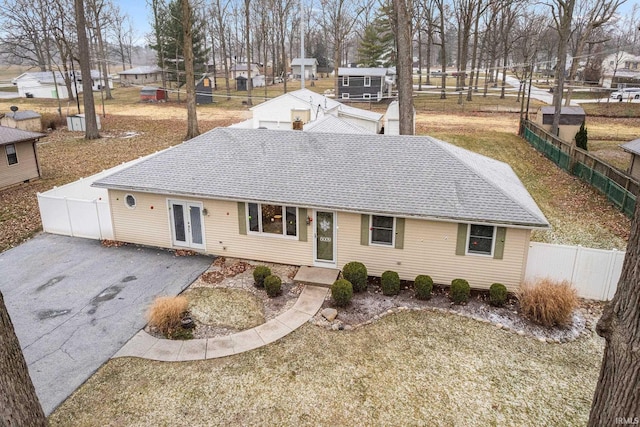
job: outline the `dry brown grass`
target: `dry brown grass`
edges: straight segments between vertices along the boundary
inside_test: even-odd
[[[173,332],[181,328],[181,320],[184,314],[188,309],[189,302],[187,298],[183,296],[163,296],[155,299],[147,314],[147,319],[150,326],[158,329],[165,336],[171,336]]]
[[[568,281],[557,282],[547,278],[541,279],[534,283],[524,283],[518,293],[518,297],[522,312],[529,319],[547,327],[552,327],[556,325],[563,326],[570,323],[574,309],[578,306],[577,292]]]

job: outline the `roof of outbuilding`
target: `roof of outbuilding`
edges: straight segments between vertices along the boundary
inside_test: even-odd
[[[19,121],[31,119],[36,119],[42,118],[40,114],[34,111],[30,110],[25,110],[23,111],[19,111],[13,112],[13,111],[5,113],[5,116],[11,118],[16,121]]]
[[[327,115],[304,125],[304,131],[308,132],[323,133],[332,133],[355,134],[372,134],[372,132],[362,127],[340,118],[331,115]]]
[[[40,133],[21,130],[21,129],[12,128],[4,126],[0,126],[0,145],[4,145],[26,141],[31,140],[38,139],[46,135]]]
[[[291,62],[292,67],[293,66],[299,66],[304,62],[305,67],[306,66],[311,66],[319,64],[316,58],[303,58],[305,59],[299,58],[294,58]]]
[[[626,151],[635,154],[639,154],[640,156],[640,138],[631,141],[624,144],[620,145],[621,148]]]
[[[158,73],[162,72],[162,69],[156,66],[141,66],[119,72],[117,73],[120,75],[134,75],[149,74]]]
[[[585,115],[585,112],[583,108],[579,106],[561,106],[561,115]],[[543,114],[555,114],[555,107],[551,106],[545,106],[540,108]]]
[[[227,200],[264,202],[345,211],[383,214],[430,219],[506,224],[527,227],[548,227],[548,222],[518,178],[508,165],[430,137],[332,134],[322,134],[294,131],[217,128],[138,164],[97,181],[93,185],[97,187],[173,195],[192,196]]]

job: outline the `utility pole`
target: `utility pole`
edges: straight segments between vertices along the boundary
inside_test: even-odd
[[[302,0],[300,0],[299,4],[300,10],[300,37],[301,43],[300,41],[301,71],[301,89],[305,89],[305,67],[304,60],[305,56],[304,41],[304,24],[303,11]]]

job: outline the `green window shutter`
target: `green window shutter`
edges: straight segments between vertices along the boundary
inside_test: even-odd
[[[508,230],[504,227],[497,227],[496,234],[496,240],[494,248],[494,254],[493,259],[503,259],[505,241],[506,237],[506,232]]]
[[[239,234],[243,235],[247,235],[246,212],[246,203],[242,202],[237,202],[238,208],[238,216]]]
[[[298,237],[299,241],[306,242],[307,240],[307,208],[298,208],[298,219],[297,217],[298,225],[298,231],[299,235]]]
[[[369,225],[370,219],[369,221],[370,216],[368,215],[362,214],[361,217],[361,240],[360,244],[363,245],[368,246],[369,238]]]
[[[464,224],[460,223],[458,226],[457,238],[456,247],[456,255],[465,255],[466,253],[467,236],[468,228],[468,224]]]
[[[395,248],[398,249],[403,249],[404,245],[405,220],[405,218],[396,218],[395,242]]]

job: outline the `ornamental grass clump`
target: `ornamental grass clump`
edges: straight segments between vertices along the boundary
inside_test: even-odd
[[[365,291],[367,287],[368,275],[367,268],[363,263],[354,261],[346,264],[345,265],[342,270],[342,274],[343,278],[351,283],[353,287],[353,292],[358,292]]]
[[[331,286],[331,295],[334,302],[336,306],[340,307],[344,307],[349,304],[353,296],[353,287],[351,283],[345,279],[337,279]]]
[[[508,297],[508,293],[507,288],[502,284],[498,283],[494,283],[490,286],[489,293],[490,304],[497,307],[502,307],[506,302]]]
[[[264,287],[267,294],[270,298],[276,297],[280,295],[282,291],[282,281],[279,276],[273,275],[268,275],[264,280]]]
[[[572,314],[578,303],[577,292],[567,280],[559,282],[546,278],[533,283],[524,283],[517,294],[523,315],[533,321],[547,327],[560,326],[566,326],[571,322]]]
[[[427,275],[418,275],[415,279],[414,283],[414,287],[415,297],[420,300],[426,300],[430,299],[433,287],[433,281],[431,277]]]
[[[264,287],[264,280],[266,277],[271,275],[271,271],[269,267],[261,265],[256,267],[253,272],[254,281],[256,286],[261,288]]]
[[[163,296],[155,299],[147,314],[147,319],[150,326],[155,328],[166,337],[170,338],[182,329],[181,321],[188,308],[188,301],[186,297],[182,296]]]
[[[400,291],[400,279],[398,273],[393,271],[385,271],[381,277],[381,283],[382,291],[384,295],[389,296],[398,295]]]
[[[470,286],[467,280],[461,279],[454,279],[451,284],[450,291],[450,299],[456,304],[462,304],[467,303],[470,295]]]

